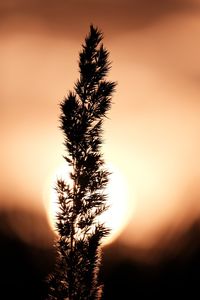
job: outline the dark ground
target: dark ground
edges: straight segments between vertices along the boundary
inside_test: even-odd
[[[175,255],[169,255],[163,260],[154,264],[148,264],[140,263],[133,259],[134,255],[128,257],[124,248],[118,244],[107,247],[104,251],[104,256],[102,274],[105,284],[103,300],[130,299],[174,299],[176,294],[178,299],[200,299],[200,228],[199,224],[194,224],[184,236],[187,241],[182,250]],[[45,287],[44,278],[53,266],[54,257],[52,249],[41,247],[23,241],[18,235],[14,233],[13,227],[8,224],[12,213],[0,212],[0,251],[1,255],[0,268],[0,299],[5,300],[9,299],[32,300],[38,300],[44,298],[45,292]],[[26,215],[19,211],[12,214],[12,218],[27,218],[32,220],[32,226],[37,221],[38,216]],[[127,251],[134,251],[129,249]]]

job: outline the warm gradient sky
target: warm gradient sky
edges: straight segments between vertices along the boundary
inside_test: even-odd
[[[200,0],[143,0],[137,1],[115,0],[60,0],[56,1],[48,0],[2,0],[0,4],[0,91],[1,155],[0,200],[3,206],[23,206],[38,210],[43,209],[44,191],[49,177],[62,162],[63,146],[63,136],[58,127],[59,103],[78,77],[77,67],[78,53],[90,23],[98,25],[103,31],[105,36],[104,43],[110,52],[112,64],[111,79],[118,82],[117,91],[113,100],[114,104],[105,125],[105,156],[123,175],[127,183],[131,215],[131,222],[120,239],[142,246],[152,242],[160,230],[167,230],[169,237],[200,216],[200,141],[199,137],[200,129],[200,5]]]

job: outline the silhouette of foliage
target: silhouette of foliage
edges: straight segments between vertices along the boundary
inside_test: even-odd
[[[107,196],[105,191],[108,181],[109,173],[105,166],[101,151],[102,139],[102,130],[103,120],[111,106],[111,97],[116,85],[114,82],[104,80],[110,68],[110,63],[108,59],[109,54],[102,44],[103,35],[99,29],[91,25],[89,35],[85,38],[85,42],[82,46],[82,50],[79,55],[79,70],[80,76],[75,84],[73,92],[69,92],[68,95],[60,105],[61,109],[61,128],[64,132],[66,152],[65,160],[71,169],[70,177],[71,177],[73,184],[66,183],[64,180],[58,180],[56,188],[58,197],[59,209],[56,226],[59,236],[55,246],[57,251],[57,260],[54,272],[48,277],[49,291],[48,299],[73,300],[96,300],[101,298],[102,287],[99,281],[98,275],[100,264],[100,246],[103,238],[109,234],[109,229],[97,219],[107,208]]]

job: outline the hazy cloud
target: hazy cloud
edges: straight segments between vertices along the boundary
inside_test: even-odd
[[[22,21],[23,25],[27,23],[38,22],[38,26],[40,30],[45,29],[51,32],[56,30],[58,35],[66,32],[71,35],[75,36],[80,33],[85,32],[85,27],[91,22],[96,24],[101,27],[106,28],[106,32],[110,31],[114,34],[120,33],[121,31],[138,29],[146,27],[172,14],[199,12],[200,4],[198,0],[188,1],[190,0],[150,0],[142,0],[138,1],[136,0],[102,1],[98,0],[94,1],[89,0],[85,1],[79,0],[74,1],[70,0],[47,1],[33,0],[28,1],[24,0],[2,0],[0,6],[0,11],[1,23],[14,20],[18,27]]]

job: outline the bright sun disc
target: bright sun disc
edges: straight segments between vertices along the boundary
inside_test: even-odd
[[[127,224],[130,218],[130,210],[128,204],[128,193],[124,178],[123,177],[119,170],[118,170],[110,164],[106,166],[111,174],[109,177],[109,182],[105,192],[109,196],[107,197],[108,201],[109,209],[100,216],[99,219],[100,222],[104,222],[107,227],[111,230],[109,236],[104,239],[103,244],[107,244],[112,242],[113,240],[117,238]],[[55,230],[56,216],[56,212],[58,211],[57,196],[55,189],[57,179],[62,179],[68,183],[72,182],[69,175],[70,170],[65,163],[55,171],[51,177],[49,181],[47,195],[46,195],[48,199],[46,204],[49,222],[53,230]]]

